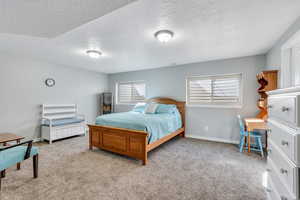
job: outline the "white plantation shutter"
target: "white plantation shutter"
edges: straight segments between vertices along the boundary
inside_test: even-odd
[[[210,102],[211,100],[212,91],[211,82],[213,82],[209,79],[196,79],[194,80],[190,80],[189,85],[189,102],[191,103]]]
[[[240,94],[240,78],[234,76],[232,77],[216,78],[213,82],[212,86],[213,88],[213,96],[212,94],[213,101],[218,102],[230,102],[237,103],[239,102]]]
[[[187,103],[191,105],[232,105],[237,106],[241,105],[241,88],[242,74],[235,74],[233,75],[210,76],[202,77],[203,76],[195,77],[189,77],[187,80]]]
[[[146,86],[144,82],[138,81],[140,82],[134,82],[118,83],[117,86],[117,99],[118,103],[125,103],[129,104],[133,103],[142,102],[145,100],[145,90]]]

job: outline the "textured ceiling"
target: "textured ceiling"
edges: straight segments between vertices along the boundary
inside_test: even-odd
[[[107,73],[112,73],[161,67],[203,61],[261,54],[266,53],[287,29],[300,15],[300,0],[269,0],[265,1],[257,0],[163,0],[139,0],[65,33],[54,38],[41,38],[8,34],[0,34],[0,50],[41,59],[56,63]],[[175,32],[175,38],[171,42],[164,44],[158,42],[153,35],[159,29],[169,29]],[[99,49],[104,53],[100,59],[91,59],[84,53],[88,49]],[[40,2],[31,0],[25,2]],[[47,28],[42,32],[47,32]],[[53,31],[49,27],[49,32]]]
[[[108,13],[134,1],[135,0],[0,0],[0,33],[8,33],[26,35],[51,38],[57,36],[83,24],[89,21],[100,17]]]

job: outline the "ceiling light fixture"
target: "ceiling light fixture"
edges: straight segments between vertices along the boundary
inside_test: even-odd
[[[99,51],[95,50],[87,50],[86,53],[90,56],[88,57],[94,58],[98,58],[103,54]]]
[[[157,32],[153,35],[160,41],[160,42],[165,43],[169,41],[173,38],[174,34],[172,31],[166,30],[161,30]]]

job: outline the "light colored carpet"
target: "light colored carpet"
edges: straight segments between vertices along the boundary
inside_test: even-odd
[[[259,200],[266,199],[262,184],[262,176],[266,163],[257,155],[248,156],[239,153],[236,146],[232,145],[202,141],[193,139],[176,138],[156,149],[149,154],[149,161],[147,166],[142,166],[141,162],[122,156],[99,150],[88,151],[88,137],[77,137],[57,142],[51,145],[43,143],[38,145],[40,148],[39,179],[32,179],[32,159],[23,162],[21,171],[16,171],[14,167],[7,171],[7,176],[3,179],[0,200],[69,200],[104,200],[108,199],[117,200],[170,200],[183,200],[187,199],[204,200]]]

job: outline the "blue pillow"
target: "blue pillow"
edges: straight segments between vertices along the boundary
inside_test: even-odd
[[[134,112],[144,113],[146,107],[146,103],[137,103],[133,109],[131,110]]]
[[[171,114],[175,113],[177,109],[176,105],[170,104],[158,104],[158,106],[156,110],[156,113],[167,113]]]

